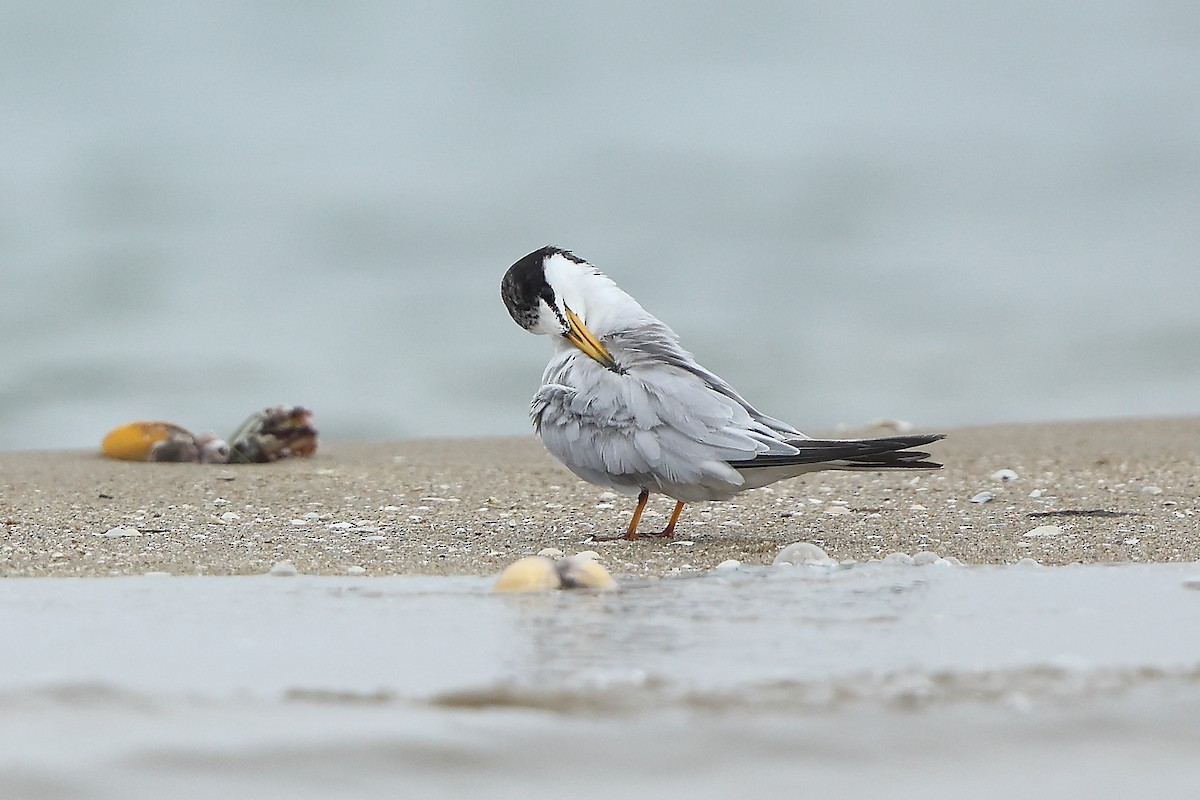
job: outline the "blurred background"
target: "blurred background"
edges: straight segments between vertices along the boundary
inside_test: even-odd
[[[516,328],[498,297],[499,280],[511,262],[547,242],[569,248],[596,264],[678,332],[688,348],[764,411],[814,431],[888,416],[927,426],[1198,412],[1200,393],[1200,5],[1189,0],[978,4],[944,2],[540,3],[519,2],[170,4],[117,1],[0,4],[0,450],[96,446],[106,430],[130,419],[161,419],[227,434],[250,412],[275,402],[309,406],[325,439],[520,434],[551,345]]]

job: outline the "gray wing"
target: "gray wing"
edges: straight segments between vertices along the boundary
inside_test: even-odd
[[[617,359],[622,365],[631,368],[646,362],[667,365],[692,374],[712,390],[739,404],[749,414],[752,419],[785,438],[808,438],[789,424],[759,412],[727,382],[698,363],[693,356],[678,343],[677,337],[669,327],[660,324],[645,326],[611,335],[604,340],[611,343],[610,350],[624,354]]]
[[[625,490],[637,487],[663,490],[679,498],[682,487],[695,487],[696,497],[708,497],[710,488],[740,486],[744,479],[725,462],[750,460],[761,455],[789,456],[799,451],[780,437],[790,429],[756,412],[731,387],[696,364],[678,345],[664,347],[662,337],[635,337],[637,330],[604,339],[625,373],[616,373],[576,352],[563,351],[549,365],[530,413],[546,448],[583,479]]]

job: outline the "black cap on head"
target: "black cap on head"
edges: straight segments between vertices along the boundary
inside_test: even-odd
[[[528,330],[536,323],[538,316],[538,299],[544,300],[553,308],[555,304],[555,293],[546,280],[543,264],[546,258],[558,254],[575,261],[580,260],[569,252],[553,246],[545,246],[528,254],[513,264],[504,275],[501,285],[501,296],[510,314],[517,324]]]

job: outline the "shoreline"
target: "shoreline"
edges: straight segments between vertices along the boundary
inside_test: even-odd
[[[324,442],[315,456],[259,465],[150,464],[113,461],[93,450],[0,452],[0,576],[100,576],[157,573],[218,575],[261,574],[285,559],[307,574],[487,575],[548,546],[570,553],[591,549],[615,576],[651,577],[708,569],[731,558],[748,564],[769,564],[780,548],[798,541],[816,542],[838,561],[929,551],[970,564],[1006,564],[1030,557],[1042,564],[1197,561],[1200,555],[1200,417],[1010,424],[953,429],[930,449],[946,468],[932,473],[821,472],[745,493],[727,501],[686,506],[674,539],[590,543],[589,536],[622,532],[634,501],[582,482],[552,459],[533,436],[489,439],[431,439],[372,443]],[[651,531],[664,523],[674,501],[653,497],[642,523]],[[838,436],[880,436],[888,431],[861,428]],[[989,502],[971,502],[983,491],[994,496]],[[1018,477],[1004,480],[999,471],[1014,471]]]

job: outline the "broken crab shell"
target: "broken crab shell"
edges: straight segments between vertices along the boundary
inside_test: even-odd
[[[268,462],[288,457],[313,455],[317,448],[317,431],[312,425],[312,412],[302,407],[281,405],[265,409],[251,416],[243,422],[230,438],[229,462]]]

